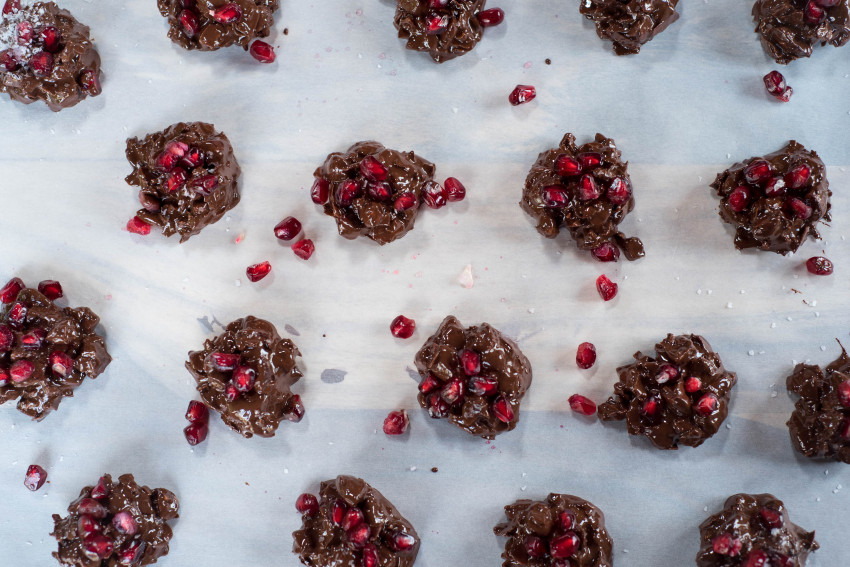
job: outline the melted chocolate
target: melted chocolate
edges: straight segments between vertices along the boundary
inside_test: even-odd
[[[822,370],[819,366],[800,363],[796,365],[793,372],[786,380],[787,390],[800,396],[788,424],[792,443],[796,450],[809,458],[823,458],[835,460],[850,464],[850,359],[843,347],[841,356]]]
[[[106,474],[99,480],[98,485],[85,487],[78,498],[68,506],[69,515],[65,519],[54,513],[53,518],[55,526],[52,535],[58,540],[59,548],[53,555],[63,567],[116,567],[120,565],[147,565],[155,563],[169,552],[169,542],[173,534],[167,522],[178,517],[179,504],[174,494],[166,489],[151,489],[137,484],[132,474],[121,475],[117,483],[113,483],[111,476]],[[82,527],[86,523],[80,521],[83,515],[97,525],[97,532],[112,542],[113,552],[104,558],[88,556],[85,550],[86,533]],[[129,512],[136,526],[136,533],[122,533],[115,528],[112,519],[120,512]],[[97,515],[105,516],[97,519]]]
[[[679,15],[676,10],[678,0],[581,0],[580,13],[595,23],[598,36],[602,39],[612,41],[614,50],[617,55],[637,54],[642,45],[648,42],[678,19]]]
[[[441,63],[462,55],[472,50],[481,39],[483,30],[477,16],[484,8],[486,0],[449,0],[445,8],[435,10],[430,7],[430,0],[399,0],[394,20],[400,39],[406,40],[406,47],[411,50],[427,52],[435,62]],[[439,33],[429,33],[429,19],[436,16],[445,16],[445,29]]]
[[[7,92],[11,99],[27,104],[39,100],[44,101],[51,110],[58,111],[75,105],[87,97],[100,95],[100,58],[91,41],[89,28],[79,22],[66,10],[60,9],[54,2],[36,2],[0,16],[0,92]],[[19,44],[18,25],[32,24],[32,40]],[[41,31],[54,29],[58,37],[55,41],[43,39]],[[43,71],[35,72],[32,62]]]
[[[185,0],[156,0],[161,14],[168,19],[169,27],[168,37],[175,43],[188,50],[210,51],[234,45],[241,45],[246,51],[253,39],[268,37],[274,24],[274,14],[279,8],[279,0],[193,0],[194,7],[184,8]],[[214,10],[227,4],[238,5],[241,17],[229,23],[220,23],[213,18]],[[189,12],[197,23],[197,29],[184,27],[180,18],[184,12]]]
[[[203,350],[190,352],[186,366],[197,382],[197,389],[207,407],[219,412],[224,423],[247,438],[257,435],[264,437],[273,437],[282,419],[300,422],[304,410],[298,395],[292,394],[290,387],[303,376],[297,365],[296,357],[301,354],[290,339],[281,339],[273,323],[251,316],[231,322],[220,336],[205,341]],[[228,401],[226,391],[234,372],[216,366],[213,361],[212,353],[239,354],[238,365],[248,367],[255,372],[255,382],[249,391],[239,393],[235,400]]]
[[[784,504],[770,494],[737,494],[727,498],[723,510],[705,520],[700,526],[700,550],[696,558],[697,567],[737,567],[745,565],[755,565],[791,567],[804,567],[809,553],[818,549],[819,545],[814,539],[814,532],[807,532],[791,522]]]
[[[669,335],[655,346],[656,358],[650,357],[638,352],[634,355],[636,362],[616,369],[620,380],[614,385],[614,396],[599,406],[598,413],[603,421],[626,420],[629,434],[646,436],[658,449],[678,449],[679,444],[696,447],[715,434],[727,416],[732,387],[737,383],[736,375],[724,368],[719,356],[711,348],[707,340],[699,335]]]
[[[575,567],[613,567],[612,540],[606,529],[603,512],[591,503],[577,496],[550,493],[545,501],[520,500],[504,508],[508,521],[494,527],[494,534],[510,538],[505,545],[503,567],[513,567],[532,566],[539,567],[561,565]],[[569,538],[576,535],[580,543],[578,549],[567,557],[553,557],[549,549],[558,549],[558,538]],[[527,543],[541,544],[542,555],[530,558]],[[559,560],[566,560],[562,563],[555,563]]]
[[[376,141],[363,141],[353,145],[344,153],[332,153],[314,173],[315,178],[328,182],[330,186],[330,200],[323,205],[325,214],[335,218],[339,234],[348,239],[365,236],[382,245],[402,237],[413,228],[423,197],[422,193],[427,183],[432,183],[435,170],[434,164],[415,155],[412,151],[404,152],[388,149]],[[360,167],[361,161],[370,156],[374,158],[388,171],[384,182],[371,181],[364,176]],[[350,180],[357,182],[358,195],[347,205],[345,199],[340,199],[340,185]],[[412,207],[405,210],[398,210],[394,204],[399,197],[408,194],[412,196]],[[371,184],[387,184],[385,195],[379,198],[370,189]]]
[[[159,226],[166,237],[179,233],[182,243],[200,232],[203,228],[220,220],[226,212],[236,206],[240,199],[238,181],[241,171],[228,138],[222,133],[216,133],[214,125],[201,122],[181,123],[173,125],[160,132],[147,135],[144,139],[132,138],[127,140],[126,155],[134,170],[125,179],[128,184],[140,187],[139,200],[143,207],[136,215],[147,224]],[[169,152],[176,157],[172,160],[166,159]]]
[[[737,163],[718,175],[711,185],[721,198],[720,217],[736,228],[734,243],[737,249],[755,248],[785,255],[796,251],[806,238],[819,239],[817,224],[822,219],[829,222],[830,199],[831,194],[824,164],[816,152],[807,150],[800,144],[792,140],[782,149],[762,157],[753,157],[743,162]],[[745,169],[752,164],[765,159],[770,164],[771,176],[763,181],[756,183],[748,182],[745,176]],[[736,211],[730,203],[730,196],[739,186],[748,192],[749,197],[743,210]],[[789,183],[791,171],[799,168],[808,168],[809,173],[802,184],[794,188]],[[792,199],[799,200],[811,209],[810,216],[802,219],[791,206]]]
[[[810,56],[815,45],[829,43],[836,47],[840,47],[850,41],[850,0],[839,0],[834,6],[824,7],[819,3],[814,7],[824,12],[823,17],[810,19],[806,13],[807,0],[757,0],[753,6],[752,15],[756,22],[755,32],[759,34],[763,48],[777,63],[786,64],[795,59]]]
[[[314,515],[304,513],[302,529],[293,532],[293,552],[298,555],[303,564],[312,567],[363,567],[363,553],[376,555],[378,560],[374,564],[383,567],[408,567],[414,564],[420,545],[420,540],[414,528],[386,498],[362,479],[344,475],[321,483],[319,512]],[[340,518],[349,510],[359,508],[363,515],[363,522],[368,528],[368,537],[364,538],[366,544],[354,545],[344,529],[333,520],[335,504]]]
[[[57,409],[63,398],[73,396],[74,390],[87,378],[94,379],[104,371],[112,359],[107,351],[104,339],[95,332],[100,319],[88,308],[60,308],[37,290],[26,288],[19,292],[17,297],[3,307],[0,326],[0,344],[11,343],[10,348],[4,352],[0,346],[0,384],[6,383],[0,386],[0,404],[19,398],[17,409],[36,420],[41,420],[51,411]],[[10,379],[9,371],[17,361],[27,361],[32,364],[32,375],[21,381],[16,381],[14,374]],[[73,363],[67,367],[55,365],[54,353],[65,353]],[[36,336],[42,336],[40,343]]]
[[[621,248],[627,258],[632,261],[645,255],[642,243],[637,237],[627,238],[617,227],[634,207],[635,202],[627,169],[629,164],[621,161],[621,152],[617,149],[613,140],[597,133],[594,141],[576,147],[574,135],[567,133],[558,147],[541,153],[527,176],[520,207],[537,221],[537,231],[546,238],[555,238],[562,228],[566,228],[581,250],[594,250],[606,244]],[[602,160],[598,165],[581,168],[577,173],[567,176],[559,174],[558,162],[561,157],[576,158],[583,154],[598,154]],[[580,183],[585,174],[591,175],[601,194],[598,198],[582,200],[580,190]],[[612,185],[616,186],[621,183],[625,184],[627,195],[612,200],[608,191]],[[560,202],[546,201],[546,190],[562,191],[566,198]]]
[[[447,418],[449,422],[470,433],[488,439],[515,428],[519,420],[521,400],[532,383],[531,364],[516,344],[487,323],[466,328],[452,315],[444,319],[436,333],[430,337],[416,354],[415,365],[422,379],[419,388],[418,400],[421,407],[428,410],[432,418]],[[475,374],[463,369],[459,356],[464,349],[476,353],[480,362],[480,372]]]

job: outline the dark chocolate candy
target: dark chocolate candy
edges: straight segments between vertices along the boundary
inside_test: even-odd
[[[279,0],[190,0],[191,6],[185,8],[186,0],[157,0],[159,11],[168,21],[169,27],[168,36],[175,43],[188,50],[211,51],[237,44],[247,50],[254,39],[268,37],[274,24],[274,13],[279,9]]]
[[[824,6],[830,2],[823,2],[804,0],[758,0],[753,5],[752,14],[756,24],[755,32],[759,34],[763,48],[777,63],[786,64],[794,59],[811,56],[813,46],[830,44],[839,47],[850,41],[850,0],[838,0],[833,6]]]
[[[580,13],[595,23],[598,36],[602,39],[612,41],[614,50],[617,55],[637,54],[642,45],[648,42],[678,19],[679,15],[676,10],[678,0],[583,0],[580,4]]]
[[[486,0],[449,0],[444,8],[432,9],[430,0],[398,0],[394,22],[398,32],[398,37],[405,40],[407,49],[427,52],[435,62],[441,63],[462,55],[472,50],[481,39],[483,30],[477,16],[484,8]],[[428,30],[436,24],[436,32]]]

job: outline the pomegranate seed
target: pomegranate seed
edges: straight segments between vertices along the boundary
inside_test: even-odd
[[[600,153],[596,152],[584,152],[577,155],[577,158],[582,167],[583,170],[592,169],[598,167],[602,161],[602,157]]]
[[[602,262],[615,262],[619,259],[620,251],[618,247],[610,243],[605,243],[592,250],[593,257]]]
[[[81,514],[78,520],[78,532],[83,538],[92,533],[98,533],[102,531],[102,526],[99,521],[90,515],[86,514]]]
[[[395,200],[394,205],[394,209],[400,212],[408,210],[415,207],[417,205],[417,201],[415,195],[411,193],[403,193]]]
[[[377,548],[372,544],[366,544],[363,549],[362,554],[362,567],[378,567],[379,562],[379,558]]]
[[[96,71],[88,69],[82,72],[79,77],[78,81],[82,89],[92,96],[98,96],[102,91],[100,80]]]
[[[807,164],[803,163],[795,166],[788,170],[784,178],[787,187],[791,189],[798,189],[804,186],[808,180],[811,172],[810,168]]]
[[[699,415],[708,416],[712,414],[718,407],[718,401],[715,395],[711,393],[707,393],[699,399],[694,407],[694,409]]]
[[[303,493],[297,498],[295,506],[297,511],[308,516],[315,516],[319,511],[319,504],[316,496],[308,493]]]
[[[437,35],[442,33],[447,29],[449,21],[447,14],[431,13],[426,18],[426,35]]]
[[[191,423],[184,428],[183,432],[186,439],[190,446],[195,446],[204,441],[207,437],[209,428],[207,422],[197,422],[195,423]]]
[[[196,400],[190,401],[186,412],[185,417],[190,423],[206,423],[209,419],[209,410],[205,404]]]
[[[804,18],[807,23],[814,25],[818,24],[825,19],[826,14],[824,9],[813,0],[811,0],[804,6]]]
[[[190,170],[203,164],[204,162],[204,154],[198,147],[190,147],[178,163],[185,168]]]
[[[46,26],[39,31],[39,39],[45,50],[52,53],[56,53],[61,49],[60,40],[60,34],[56,27],[50,26]]]
[[[352,204],[355,198],[359,197],[362,191],[360,185],[355,181],[351,179],[347,179],[338,186],[336,197],[340,205],[344,206],[348,206]]]
[[[250,266],[246,269],[246,275],[250,282],[255,282],[260,281],[270,273],[271,269],[271,265],[268,261],[264,261]]]
[[[780,95],[786,88],[786,82],[784,77],[778,70],[774,70],[763,76],[763,82],[768,93],[774,96]]]
[[[481,370],[481,364],[480,355],[476,352],[469,349],[462,349],[459,353],[459,361],[461,365],[461,368],[465,375],[470,376],[477,376]]]
[[[107,510],[103,504],[92,498],[84,498],[77,504],[77,512],[80,514],[85,514],[97,519],[104,519],[107,515]]]
[[[747,556],[741,567],[768,567],[768,557],[766,553],[762,550],[758,549],[750,552]]]
[[[274,63],[276,56],[273,46],[266,42],[261,40],[256,40],[251,45],[249,51],[254,58],[261,63],[267,64]]]
[[[490,27],[498,25],[503,22],[505,14],[503,10],[499,8],[493,8],[479,12],[477,16],[479,22],[482,27]]]
[[[779,511],[768,508],[763,508],[760,510],[760,514],[766,525],[771,528],[780,528],[783,524],[782,520],[782,516]]]
[[[13,302],[21,291],[25,288],[24,282],[19,278],[16,277],[9,280],[0,290],[0,301],[5,304]]]
[[[301,399],[300,395],[296,394],[291,396],[287,405],[287,411],[285,415],[288,420],[292,422],[300,422],[305,414],[305,409]]]
[[[674,381],[678,378],[679,372],[677,368],[670,364],[663,364],[659,369],[655,377],[656,382],[661,385],[665,384],[671,381]]]
[[[0,388],[8,385],[10,381],[10,375],[8,371],[4,368],[0,367]]]
[[[22,327],[26,321],[26,318],[28,310],[27,306],[21,302],[15,302],[10,308],[6,315],[9,326],[17,329]]]
[[[120,511],[113,516],[112,520],[112,524],[116,531],[124,535],[133,535],[137,532],[138,526],[136,521],[128,511]]]
[[[122,565],[130,565],[137,564],[141,559],[143,555],[146,543],[140,540],[128,542],[118,553],[118,563]]]
[[[445,384],[440,394],[443,400],[450,406],[455,405],[463,400],[465,393],[465,386],[463,381],[459,378],[454,378]]]
[[[44,295],[50,300],[55,300],[63,297],[63,292],[60,282],[53,280],[44,280],[38,284],[38,291]]]
[[[781,102],[789,102],[793,94],[793,89],[789,85],[784,91],[775,97],[775,98]]]
[[[33,38],[34,33],[34,29],[32,23],[28,21],[23,21],[18,23],[16,27],[17,35],[17,43],[20,45],[26,45],[31,43]]]
[[[448,197],[444,188],[438,183],[434,181],[427,181],[423,189],[422,194],[423,199],[428,206],[435,209],[439,209],[447,204]]]
[[[578,550],[581,542],[577,534],[571,530],[562,535],[552,538],[549,543],[550,553],[553,558],[559,559],[568,558],[575,554]]]
[[[786,190],[784,179],[781,177],[773,177],[768,180],[764,187],[764,192],[766,196],[771,197],[778,196],[784,194]]]
[[[365,517],[362,511],[357,507],[352,507],[346,511],[340,524],[340,526],[344,531],[348,531],[364,522],[365,521]]]
[[[463,200],[466,195],[466,190],[464,185],[457,179],[453,177],[450,177],[445,180],[444,186],[446,191],[447,198],[449,202],[458,202]]]
[[[563,511],[558,514],[557,522],[558,528],[562,531],[566,531],[570,530],[574,527],[576,522],[576,518],[574,514],[570,511]]]
[[[850,407],[850,380],[846,380],[837,385],[837,390],[840,404],[845,407]]]
[[[111,491],[111,486],[107,485],[105,477],[100,477],[98,481],[91,491],[91,498],[96,500],[100,500],[104,499],[108,497]]]
[[[556,185],[544,187],[542,191],[542,198],[545,205],[549,207],[558,208],[563,208],[567,206],[569,202],[569,197],[566,191],[562,186]]]
[[[419,385],[419,391],[423,393],[429,393],[433,391],[439,387],[439,383],[436,379],[432,374],[428,374]]]
[[[601,298],[605,301],[610,301],[617,295],[618,289],[618,285],[610,280],[608,277],[603,274],[597,278],[596,283],[597,290]]]
[[[596,413],[597,407],[593,401],[583,395],[573,394],[568,401],[572,410],[583,415],[588,416],[592,415]]]
[[[234,369],[232,376],[231,381],[238,391],[243,393],[251,391],[255,385],[256,377],[256,373],[253,368],[246,366],[239,366]]]
[[[595,200],[601,196],[601,192],[593,176],[586,174],[580,178],[579,185],[579,199],[584,200]]]
[[[399,315],[391,321],[390,328],[391,332],[394,337],[404,339],[410,338],[413,334],[415,330],[415,321],[402,315]]]
[[[468,390],[473,394],[484,397],[488,397],[498,392],[498,381],[497,379],[485,376],[478,376],[470,379],[468,386]]]
[[[583,342],[578,346],[576,354],[576,363],[580,369],[589,369],[594,365],[597,357],[596,348],[591,342]]]
[[[215,369],[221,371],[232,371],[238,364],[241,359],[240,355],[220,352],[213,352],[210,356],[212,362]]]
[[[19,359],[12,364],[9,369],[9,375],[13,383],[20,383],[26,381],[31,377],[35,369],[33,363],[26,359]]]
[[[529,102],[535,98],[536,98],[536,90],[534,86],[530,85],[517,85],[509,95],[508,99],[511,105],[515,106]]]
[[[371,529],[368,524],[362,523],[347,531],[346,536],[350,545],[355,549],[361,549],[367,544],[369,539],[371,536]]]
[[[541,557],[547,553],[547,550],[543,540],[539,536],[529,535],[525,539],[524,544],[527,555],[531,558],[537,558]]]
[[[340,525],[347,511],[347,507],[342,500],[336,500],[333,505],[331,509],[331,521],[336,525]]]
[[[311,188],[311,198],[314,203],[319,205],[323,205],[328,202],[330,194],[330,185],[327,180],[320,178],[316,178]]]
[[[8,71],[13,71],[17,70],[20,64],[15,53],[12,49],[6,49],[0,53],[0,65]]]
[[[25,486],[31,491],[36,491],[42,487],[46,481],[47,477],[47,470],[36,464],[28,466],[24,482]]]
[[[846,440],[850,440],[850,418],[845,418],[841,424],[839,428],[839,433],[842,438]]]
[[[151,226],[145,222],[137,216],[135,216],[128,221],[126,227],[129,232],[141,235],[146,235],[150,234],[151,230]]]
[[[392,199],[392,189],[389,183],[385,182],[375,182],[371,181],[367,183],[367,194],[370,199],[377,202],[385,202]]]
[[[444,418],[448,416],[450,408],[447,403],[443,400],[439,394],[435,393],[428,398],[428,408],[429,416],[434,419]]]
[[[192,9],[183,9],[178,16],[179,21],[186,36],[190,37],[194,37],[199,33],[201,28],[200,26],[198,14]]]
[[[52,73],[54,65],[54,56],[50,53],[46,51],[42,51],[33,55],[29,60],[29,64],[35,74],[40,77],[44,77],[48,76]]]
[[[816,275],[831,275],[833,272],[833,263],[825,257],[818,256],[809,258],[806,263],[806,267],[809,272]]]
[[[406,411],[404,409],[390,412],[383,422],[383,432],[388,435],[401,435],[406,432],[409,425],[409,419]]]
[[[790,207],[794,214],[794,216],[802,220],[808,219],[812,214],[813,211],[812,208],[800,199],[796,198],[791,198],[788,202],[789,207]]]
[[[216,22],[223,24],[228,24],[240,20],[242,17],[242,9],[238,4],[232,3],[227,3],[214,10],[211,15]]]
[[[10,350],[14,344],[15,336],[11,329],[8,326],[0,324],[0,353],[6,352]]]
[[[576,159],[567,155],[560,155],[556,162],[556,169],[559,175],[566,177],[574,176],[580,174],[582,170],[582,164]]]
[[[411,535],[401,532],[397,532],[389,538],[389,545],[394,551],[403,552],[412,549],[416,544],[416,539]]]
[[[177,167],[171,172],[167,178],[167,190],[169,193],[177,191],[186,184],[188,177],[186,172],[184,169]]]
[[[617,205],[622,205],[628,202],[631,197],[631,187],[624,177],[616,177],[612,179],[606,192],[606,196],[611,203]]]
[[[492,406],[492,410],[497,419],[505,423],[509,423],[514,420],[515,415],[513,410],[507,399],[503,395],[499,395],[493,402]]]
[[[278,223],[274,228],[274,233],[277,238],[281,240],[288,241],[296,237],[302,231],[302,225],[300,221],[294,217],[288,216]]]
[[[37,328],[20,337],[20,346],[26,350],[33,350],[41,348],[47,333],[44,329]]]
[[[108,559],[112,554],[114,545],[111,539],[101,534],[95,533],[86,537],[83,542],[84,554],[91,559]]]
[[[728,204],[730,209],[734,212],[741,212],[748,207],[750,196],[750,192],[748,188],[744,186],[737,186],[730,194],[728,198]]]
[[[217,175],[213,174],[210,174],[195,178],[190,183],[191,188],[197,193],[204,196],[210,195],[219,185],[219,180]]]
[[[295,243],[291,247],[295,255],[303,260],[307,260],[311,257],[315,250],[315,246],[312,240],[308,239],[302,239]]]
[[[3,16],[4,15],[12,13],[17,12],[21,9],[21,5],[20,0],[6,0],[2,12]]]
[[[756,160],[745,167],[743,171],[745,180],[749,183],[754,184],[760,184],[766,181],[772,174],[772,166],[765,160]]]
[[[649,419],[652,419],[658,416],[661,404],[661,399],[657,396],[651,396],[645,400],[640,410],[641,415]]]
[[[695,377],[690,377],[685,380],[684,386],[686,393],[695,393],[701,390],[702,385],[700,379]]]
[[[730,533],[726,533],[715,537],[712,542],[713,551],[718,554],[733,557],[738,555],[742,546],[740,539],[736,538]]]
[[[371,181],[385,181],[388,175],[388,169],[376,158],[370,155],[363,158],[360,163],[359,168],[362,175]]]

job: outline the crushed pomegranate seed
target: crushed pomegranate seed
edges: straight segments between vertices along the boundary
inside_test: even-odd
[[[53,53],[57,53],[61,48],[60,42],[61,38],[60,32],[54,26],[47,26],[40,29],[39,34],[40,41],[46,51]]]
[[[655,396],[651,396],[646,399],[641,408],[640,413],[645,417],[649,419],[655,418],[658,414],[661,405],[661,401],[659,397]]]
[[[24,483],[27,489],[31,491],[36,491],[42,487],[46,481],[47,477],[47,471],[39,465],[33,464],[28,467],[25,478]]]
[[[618,247],[610,243],[605,243],[592,250],[593,257],[602,262],[615,262],[619,259],[620,251]]]
[[[145,222],[137,216],[135,216],[128,221],[126,227],[129,232],[142,235],[146,235],[150,234],[151,230],[151,226]]]
[[[19,278],[16,277],[9,280],[0,290],[0,301],[5,304],[13,302],[21,291],[25,288],[24,282]]]
[[[34,31],[32,23],[28,21],[23,21],[18,23],[16,28],[17,32],[17,43],[20,45],[26,45],[32,42]]]
[[[832,262],[827,258],[819,256],[809,258],[806,262],[806,267],[809,272],[815,275],[832,275],[834,267]]]
[[[445,180],[444,187],[446,192],[447,198],[449,202],[458,202],[463,200],[466,195],[466,190],[464,185],[457,179],[453,177],[450,177]]]
[[[618,289],[618,285],[610,280],[604,273],[597,278],[596,283],[597,290],[601,298],[605,301],[610,301],[617,295]]]
[[[38,291],[51,300],[55,300],[63,297],[63,292],[60,282],[53,280],[44,280],[38,284]]]
[[[437,35],[442,33],[447,29],[449,21],[447,14],[431,13],[426,17],[426,35]]]
[[[17,383],[23,382],[29,379],[34,372],[35,368],[33,363],[26,359],[19,359],[12,364],[9,369],[9,374],[12,382]]]
[[[308,239],[302,239],[297,242],[291,246],[291,248],[295,254],[295,255],[304,260],[307,260],[311,257],[315,250],[315,246],[312,240]]]
[[[192,423],[207,422],[209,419],[209,410],[205,404],[196,400],[194,400],[189,402],[185,417],[188,421]]]
[[[439,387],[439,383],[436,379],[432,374],[428,374],[422,381],[419,386],[419,391],[427,394],[433,391],[438,387]]]
[[[764,184],[764,191],[765,195],[770,197],[779,196],[786,192],[786,188],[784,179],[780,177],[772,177]]]
[[[576,363],[580,369],[589,369],[595,364],[597,356],[595,345],[589,342],[583,342],[578,346],[576,354]]]
[[[388,182],[382,181],[370,181],[367,185],[367,195],[373,200],[379,202],[385,202],[392,199],[392,188]]]
[[[390,412],[383,422],[383,432],[388,435],[402,435],[408,429],[409,423],[409,419],[405,409]]]
[[[36,328],[20,337],[20,346],[26,350],[33,350],[41,348],[47,334],[45,330],[40,328]]]
[[[399,315],[391,321],[390,329],[393,336],[397,338],[404,339],[410,338],[413,334],[415,330],[415,321],[402,315]]]
[[[568,400],[570,406],[572,410],[583,415],[588,416],[593,415],[597,410],[596,404],[588,398],[579,394],[573,394]]]
[[[277,238],[281,240],[288,241],[296,237],[302,231],[302,224],[298,219],[292,216],[288,216],[278,223],[274,228],[274,233]]]
[[[536,90],[534,86],[530,85],[517,85],[509,95],[508,99],[511,105],[516,106],[529,102],[535,98],[536,98]]]
[[[214,352],[209,356],[216,370],[223,371],[232,371],[238,364],[241,358],[239,354],[231,353]]]
[[[479,22],[482,27],[490,27],[498,25],[504,20],[505,12],[499,8],[493,8],[479,12],[477,17]]]
[[[204,441],[208,434],[208,424],[205,422],[197,422],[195,423],[191,423],[186,427],[184,429],[184,435],[190,446],[195,446]]]
[[[273,46],[266,42],[261,40],[255,40],[251,45],[249,51],[252,56],[259,62],[268,64],[275,62],[276,56]]]
[[[313,516],[319,512],[319,504],[316,496],[308,493],[304,493],[297,498],[295,506],[297,511],[308,516]]]
[[[43,51],[35,54],[29,59],[29,64],[36,76],[43,77],[47,77],[52,73],[54,66],[54,56],[49,52]]]
[[[270,263],[267,261],[263,261],[263,262],[249,266],[246,270],[246,277],[252,282],[256,282],[261,280],[269,274],[272,268]]]

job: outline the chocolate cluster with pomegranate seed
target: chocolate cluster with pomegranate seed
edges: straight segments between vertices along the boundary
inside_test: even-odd
[[[223,422],[246,438],[256,435],[269,438],[274,435],[282,419],[297,422],[305,415],[300,396],[291,392],[291,386],[303,376],[297,364],[300,352],[290,339],[282,339],[272,323],[249,315],[230,323],[222,334],[205,342],[203,350],[190,352],[186,367],[196,380],[198,392],[207,407],[220,413]]]
[[[794,448],[806,457],[836,460],[850,464],[850,359],[842,346],[841,356],[823,369],[819,366],[801,363],[796,365],[792,374],[787,377],[786,382],[787,390],[800,396],[795,405],[795,409],[787,423]]]
[[[165,236],[180,235],[180,242],[184,242],[207,226],[220,220],[226,212],[236,206],[240,199],[238,181],[241,171],[228,138],[211,124],[201,122],[173,124],[162,131],[150,134],[142,138],[127,139],[126,156],[134,171],[124,179],[129,184],[140,188],[138,199],[142,207],[128,225],[129,230],[142,234],[149,233],[151,225],[158,226]]]
[[[814,532],[808,532],[791,522],[783,502],[770,494],[740,494],[728,497],[722,511],[706,519],[700,526],[700,550],[696,558],[697,567],[804,567],[809,553],[818,549],[819,545],[814,539]]]
[[[2,306],[0,313],[0,404],[19,398],[17,409],[36,420],[41,420],[51,411],[57,409],[63,398],[73,396],[74,390],[87,378],[95,378],[104,371],[112,359],[107,351],[104,339],[95,332],[100,319],[87,307],[75,308],[57,306],[53,300],[63,296],[57,282],[38,286],[42,291],[25,287],[24,281],[14,277],[0,291]]]
[[[309,494],[300,495],[295,506],[302,513],[303,527],[293,533],[293,552],[298,555],[303,564],[312,567],[328,566],[341,567],[408,567],[414,564],[420,547],[420,539],[414,528],[386,498],[362,479],[343,475],[321,483],[319,498]]]
[[[402,152],[390,149],[374,141],[363,141],[353,145],[344,153],[332,153],[314,173],[315,180],[311,192],[313,202],[324,207],[325,214],[335,218],[339,234],[348,239],[365,236],[382,245],[400,238],[413,228],[422,202],[435,209],[446,205],[452,195],[434,180],[435,165],[411,152]]]
[[[471,434],[491,440],[497,435],[514,429],[519,421],[521,400],[532,383],[532,369],[529,361],[514,342],[487,323],[466,328],[454,316],[447,316],[436,331],[416,354],[415,365],[422,379],[419,387],[418,402],[435,419],[444,419]]]
[[[813,48],[818,44],[839,47],[850,41],[850,0],[757,0],[753,6],[752,13],[763,48],[777,63],[786,64],[795,59],[811,56]]]
[[[398,0],[394,22],[400,39],[405,40],[407,49],[416,51],[427,52],[436,63],[441,63],[465,54],[472,50],[482,38],[483,30],[491,21],[486,15],[483,22],[479,17],[485,7],[486,0]]]
[[[588,501],[573,495],[550,493],[545,501],[520,500],[504,508],[508,521],[494,527],[495,535],[508,537],[503,555],[503,567],[613,567],[612,540],[605,527],[604,515],[601,510]]]
[[[679,0],[583,0],[580,5],[580,13],[595,23],[597,34],[602,40],[612,40],[614,52],[618,55],[636,54],[644,44],[651,40],[679,18],[676,8]]]
[[[711,186],[721,198],[720,217],[735,228],[734,246],[740,250],[751,248],[785,254],[795,252],[807,237],[820,239],[816,226],[820,220],[830,221],[830,192],[824,163],[817,154],[792,140],[782,149],[762,157],[753,157],[718,174]]]
[[[211,51],[238,44],[248,51],[251,42],[257,38],[264,38],[269,36],[274,23],[274,14],[279,8],[279,0],[157,0],[159,11],[168,21],[169,27],[168,36],[173,42],[187,50]]]
[[[622,250],[628,260],[633,260],[645,256],[641,240],[635,237],[628,238],[617,228],[635,204],[630,178],[627,171],[628,163],[621,162],[621,152],[617,149],[613,140],[597,133],[594,141],[578,146],[573,135],[567,132],[558,147],[541,153],[527,176],[520,207],[537,221],[537,232],[548,238],[555,238],[563,228],[567,229],[579,248],[591,251],[599,261],[617,261]]]
[[[616,369],[620,380],[614,385],[614,395],[598,407],[598,415],[603,421],[626,420],[629,434],[646,436],[658,449],[678,449],[679,444],[696,447],[715,434],[727,416],[732,387],[737,383],[736,374],[726,371],[718,354],[713,351],[705,338],[698,335],[669,335],[655,346],[656,356],[651,357],[637,351],[634,356],[636,362]]]
[[[63,567],[109,567],[150,565],[168,553],[172,530],[168,522],[178,517],[179,503],[173,492],[162,488],[152,489],[137,484],[132,474],[121,475],[115,483],[107,473],[99,479],[96,485],[84,487],[78,498],[68,506],[68,517],[53,516],[55,526],[52,534],[58,541],[58,551],[52,554]]]
[[[92,44],[89,28],[79,22],[66,10],[60,9],[54,2],[39,2],[29,3],[18,0],[6,0],[0,15],[0,92],[8,93],[11,99],[27,104],[41,99],[51,110],[58,111],[76,105],[88,96],[98,96],[101,92],[101,63],[99,55]]]

